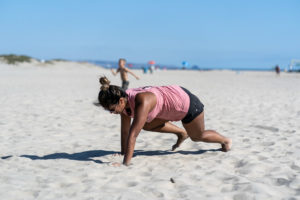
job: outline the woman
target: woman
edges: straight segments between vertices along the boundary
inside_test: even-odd
[[[173,145],[172,150],[175,150],[185,139],[189,137],[194,141],[199,141],[213,143],[220,143],[223,151],[229,151],[232,143],[231,139],[227,138],[212,130],[205,130],[203,105],[197,97],[184,88],[175,85],[169,86],[151,87],[147,87],[124,90],[118,86],[110,85],[110,81],[105,77],[101,77],[99,80],[102,86],[98,96],[99,104],[112,113],[121,115],[121,153],[124,157],[123,164],[128,166],[133,155],[136,139],[142,128],[143,130],[176,134],[178,138],[177,142]],[[179,121],[181,119],[184,129],[177,127],[169,121]],[[131,125],[131,118],[133,118],[133,121]]]

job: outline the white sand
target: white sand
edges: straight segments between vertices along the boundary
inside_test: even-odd
[[[206,129],[214,129],[233,139],[233,150],[227,153],[214,150],[221,148],[217,144],[195,143],[188,139],[176,152],[169,151],[177,139],[171,134],[154,133],[142,131],[138,138],[131,166],[113,167],[111,162],[122,162],[122,157],[113,155],[120,151],[120,131],[119,116],[111,114],[92,104],[97,98],[99,86],[98,79],[101,75],[106,75],[115,84],[120,84],[120,79],[111,75],[110,71],[87,64],[60,62],[54,65],[30,64],[15,66],[0,64],[0,200],[35,199],[70,199],[74,200],[97,199],[132,199],[136,200],[157,199],[242,199],[300,199],[300,74],[290,74],[282,73],[279,78],[273,72],[248,72],[214,71],[208,72],[186,71],[158,71],[153,74],[143,75],[141,70],[136,72],[141,78],[140,82],[130,76],[130,87],[153,85],[178,84],[187,88],[198,96],[205,105],[206,121]]]

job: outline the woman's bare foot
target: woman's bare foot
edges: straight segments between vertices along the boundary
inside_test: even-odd
[[[177,134],[178,139],[176,143],[176,145],[175,143],[172,147],[172,151],[173,151],[180,146],[183,141],[189,137],[185,132],[184,134],[178,135]]]
[[[227,139],[227,141],[225,141],[222,145],[222,146],[221,150],[225,152],[229,151],[231,149],[232,145],[232,140],[231,139]]]

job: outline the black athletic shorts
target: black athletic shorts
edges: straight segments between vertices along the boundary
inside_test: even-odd
[[[181,87],[188,95],[190,98],[190,104],[188,112],[184,118],[181,121],[186,124],[191,122],[192,121],[199,115],[203,112],[204,108],[204,106],[198,98],[188,90],[182,87]]]
[[[122,88],[125,90],[127,90],[129,85],[129,81],[122,81]]]

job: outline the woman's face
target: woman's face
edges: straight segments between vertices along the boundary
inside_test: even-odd
[[[108,109],[109,112],[113,114],[121,114],[125,108],[126,104],[125,98],[120,98],[119,102],[118,104],[110,105]]]

